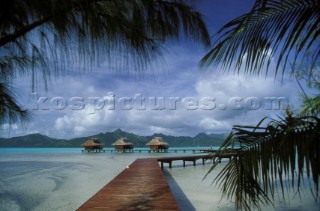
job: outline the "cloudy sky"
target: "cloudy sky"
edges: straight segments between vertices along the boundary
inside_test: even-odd
[[[110,70],[107,64],[92,68],[91,72],[77,74],[71,73],[59,78],[53,78],[47,91],[41,88],[32,94],[30,77],[17,78],[14,85],[20,96],[20,103],[32,112],[32,121],[25,129],[16,124],[3,133],[4,137],[21,135],[33,133],[39,133],[58,138],[70,138],[82,136],[88,136],[103,132],[112,131],[118,128],[141,135],[150,135],[154,133],[162,133],[172,135],[185,135],[194,136],[200,132],[213,133],[230,132],[232,125],[239,124],[255,125],[262,117],[268,116],[274,118],[284,112],[278,105],[278,101],[291,104],[298,108],[298,87],[296,82],[274,80],[273,74],[267,77],[250,77],[234,74],[232,69],[228,74],[217,69],[211,69],[205,72],[199,70],[198,62],[207,50],[198,43],[190,41],[185,41],[178,43],[171,43],[167,45],[163,65],[153,64],[141,76],[121,70]],[[224,23],[248,11],[253,6],[253,0],[202,0],[199,6],[204,15],[211,35],[218,30]]]

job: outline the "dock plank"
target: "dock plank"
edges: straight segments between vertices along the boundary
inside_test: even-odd
[[[124,170],[86,202],[82,206],[78,208],[79,211],[90,210],[142,210],[170,210],[174,211],[179,209],[178,205],[158,164],[157,159],[149,158],[147,159],[138,159],[132,163],[129,167]]]

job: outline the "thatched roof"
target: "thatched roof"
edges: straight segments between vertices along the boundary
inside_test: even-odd
[[[89,138],[85,143],[81,144],[81,146],[86,147],[91,146],[89,147],[96,146],[105,146],[102,144],[101,143],[97,138]]]
[[[147,146],[154,145],[168,145],[168,143],[164,141],[162,137],[154,137],[151,141],[146,144]]]
[[[129,142],[127,138],[121,138],[119,139],[111,145],[116,146],[122,145],[120,146],[127,145],[133,145],[133,143]]]

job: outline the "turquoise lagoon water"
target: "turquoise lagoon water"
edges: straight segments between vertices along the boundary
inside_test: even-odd
[[[136,159],[141,158],[192,154],[192,152],[164,153],[150,153],[146,152],[124,153],[81,153],[82,148],[0,148],[0,211],[25,210],[51,210],[66,211],[75,210]],[[203,180],[203,176],[206,174],[210,167],[209,163],[203,166],[200,160],[195,167],[191,163],[184,169],[181,162],[174,162],[172,170],[166,167],[164,172],[168,182],[182,210],[198,210],[202,211],[211,210],[234,210],[234,203],[224,199],[221,200],[221,195],[218,189],[211,184],[212,180],[227,161],[223,162],[207,179]],[[266,206],[262,210],[320,210],[320,203],[316,204],[308,191],[301,193],[301,199],[296,193],[289,197],[289,201],[276,200],[276,207]]]

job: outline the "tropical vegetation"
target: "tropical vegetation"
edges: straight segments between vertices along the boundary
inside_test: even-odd
[[[224,197],[234,198],[237,209],[249,210],[255,207],[260,209],[262,204],[273,204],[277,184],[280,188],[284,198],[287,190],[299,191],[307,178],[311,185],[310,190],[316,200],[319,200],[320,154],[320,120],[316,109],[319,105],[319,96],[312,98],[305,98],[303,115],[295,115],[287,109],[285,117],[274,119],[263,118],[256,126],[234,126],[231,133],[214,157],[215,163],[209,173],[216,167],[221,159],[220,154],[227,152],[232,148],[236,150],[232,159],[217,176],[214,181],[221,189]],[[319,81],[320,31],[320,0],[256,0],[251,11],[233,20],[222,27],[213,37],[213,44],[210,51],[201,60],[200,65],[205,69],[216,67],[227,69],[234,67],[239,74],[242,70],[248,75],[260,75],[264,72],[265,76],[272,72],[275,78],[281,74],[281,78],[288,77],[293,70],[295,75],[317,77],[310,82]],[[308,56],[308,68],[301,72],[301,68],[292,68],[299,66],[299,62],[304,60]]]
[[[320,112],[320,60],[318,59],[315,64],[311,64],[310,61],[310,57],[311,55],[307,52],[303,60],[299,63],[297,67],[293,66],[292,70],[292,74],[296,79],[301,89],[300,96],[301,94],[302,101],[303,103],[301,111],[300,110],[301,115],[313,115],[318,116]],[[304,90],[303,86],[302,88],[301,82],[306,83],[307,87],[310,89],[314,90],[317,94],[316,94],[312,96],[308,96]]]
[[[204,56],[200,62],[203,69],[221,65],[224,69],[234,66],[236,71],[240,73],[242,66],[246,74],[262,74],[264,69],[266,76],[271,69],[271,64],[275,63],[274,74],[276,76],[281,72],[282,77],[291,65],[296,65],[308,52],[310,66],[314,66],[319,59],[320,49],[319,41],[320,33],[320,13],[319,15],[320,4],[319,0],[256,0],[254,5],[251,11],[231,21],[223,26],[213,37],[211,50]],[[310,48],[314,50],[309,52]]]
[[[249,210],[254,207],[258,208],[263,204],[273,204],[279,186],[283,197],[285,197],[285,191],[290,190],[299,193],[301,188],[306,184],[306,178],[316,201],[319,197],[320,159],[320,118],[313,116],[305,116],[301,117],[295,116],[291,112],[287,111],[287,116],[278,120],[265,118],[255,126],[234,126],[231,133],[221,146],[219,152],[215,155],[214,164],[209,173],[220,163],[221,159],[220,154],[230,151],[230,148],[236,149],[236,153],[214,180],[214,182],[220,186],[223,196],[235,199],[235,204],[237,209],[242,209]]]
[[[135,71],[142,71],[151,62],[160,61],[164,42],[172,40],[176,41],[183,37],[192,38],[208,46],[210,39],[205,24],[200,13],[196,10],[194,0],[170,0],[166,1],[158,0],[151,1],[139,0],[134,1],[130,0],[113,1],[107,0],[17,0],[2,0],[0,8],[0,106],[0,124],[28,120],[29,114],[18,103],[11,85],[13,79],[21,75],[30,75],[33,90],[38,81],[44,82],[45,88],[52,77],[66,74],[68,70],[88,69],[95,64],[107,63],[114,67],[125,64],[126,70],[130,68]]]
[[[193,0],[169,0],[165,1],[127,0],[118,1],[100,0],[46,0],[2,0],[0,10],[0,123],[28,120],[29,114],[19,104],[10,83],[20,75],[31,75],[33,85],[37,85],[37,81],[43,81],[46,86],[51,77],[65,74],[68,69],[80,69],[107,61],[114,66],[132,64],[134,72],[142,70],[151,62],[161,58],[162,44],[169,40],[179,40],[183,35],[208,45],[210,40],[207,30],[200,14],[196,11]],[[283,193],[287,184],[289,188],[300,189],[302,181],[305,177],[310,178],[315,199],[319,197],[320,158],[319,137],[319,118],[314,108],[318,106],[319,98],[317,95],[314,100],[308,99],[305,104],[309,110],[302,116],[296,116],[288,110],[285,118],[261,120],[257,126],[234,126],[233,131],[225,141],[216,155],[214,169],[220,159],[219,154],[236,147],[236,154],[215,179],[221,188],[224,196],[235,198],[236,207],[249,210],[253,206],[259,207],[261,203],[272,203],[276,186],[279,182]],[[239,74],[242,70],[249,75],[260,74],[265,70],[265,75],[272,73],[276,77],[286,77],[292,68],[308,54],[310,59],[308,71],[318,77],[320,48],[320,0],[256,0],[251,11],[229,22],[214,35],[211,49],[203,58],[200,63],[203,69],[220,66],[224,69],[235,69]],[[286,184],[287,179],[291,182]]]

